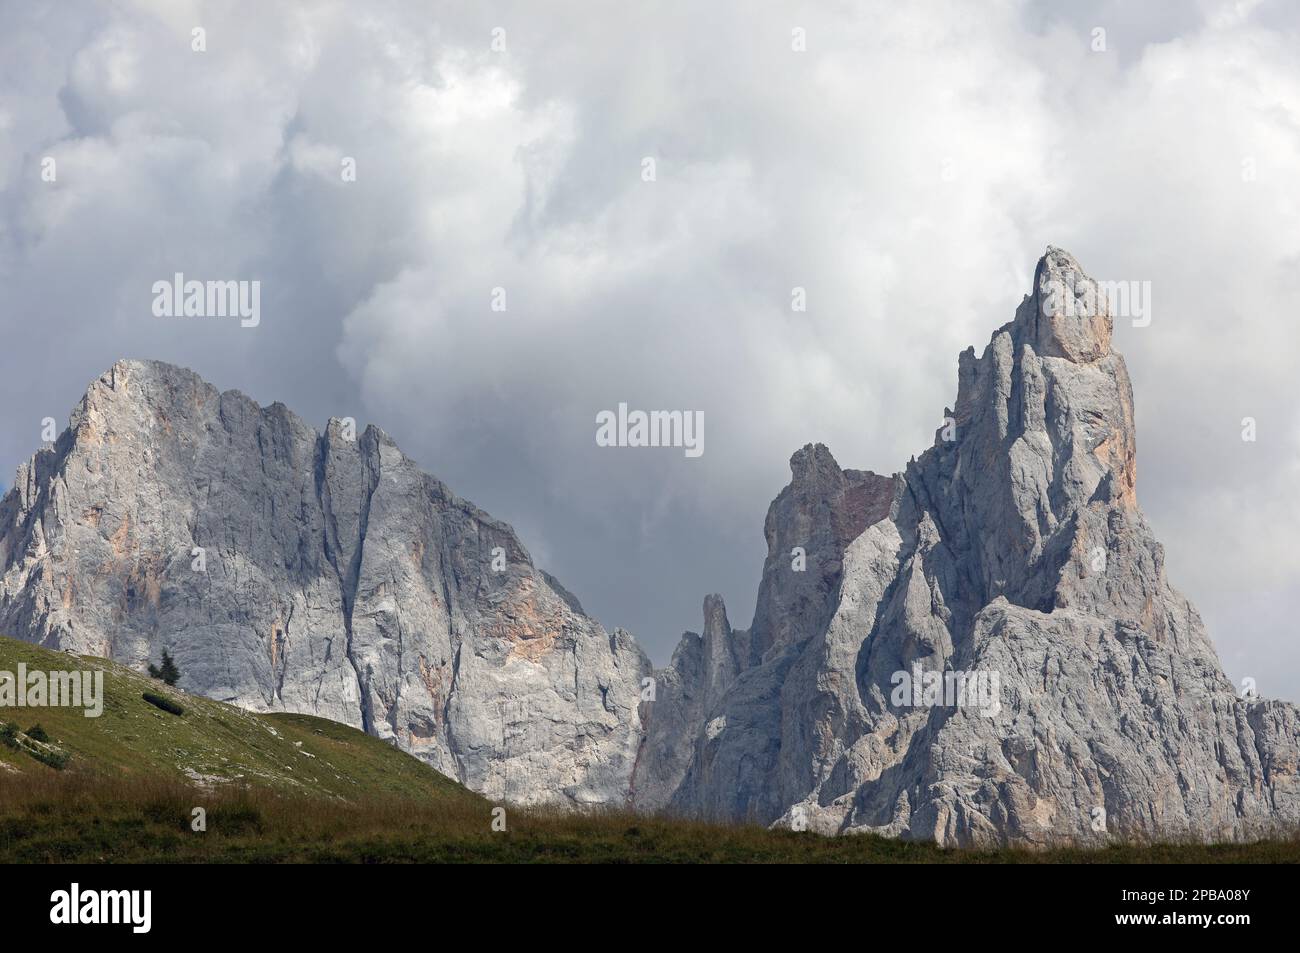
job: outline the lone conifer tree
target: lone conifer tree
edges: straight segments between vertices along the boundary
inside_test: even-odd
[[[149,675],[154,678],[160,679],[170,686],[175,684],[180,675],[179,670],[168,652],[164,650],[162,654],[162,662],[161,667],[154,666],[151,662],[148,666]]]

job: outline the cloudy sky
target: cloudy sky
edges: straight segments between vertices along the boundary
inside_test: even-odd
[[[800,445],[825,441],[843,466],[892,472],[929,445],[956,388],[956,355],[1010,318],[1047,243],[1068,248],[1096,278],[1152,282],[1151,326],[1117,325],[1116,344],[1130,362],[1139,419],[1139,499],[1167,550],[1170,577],[1201,609],[1231,677],[1255,676],[1262,693],[1300,700],[1300,652],[1294,598],[1300,590],[1300,416],[1294,396],[1300,332],[1300,18],[1291,2],[1077,3],[619,3],[43,2],[3,0],[0,24],[0,483],[38,446],[42,417],[64,421],[88,383],[120,357],[153,357],[192,367],[216,385],[287,404],[319,427],[333,414],[375,423],[455,490],[517,527],[537,562],[557,575],[605,625],[624,625],[663,663],[683,629],[698,629],[703,594],[722,592],[735,625],[749,624],[764,552],[763,517]],[[174,274],[262,282],[261,326],[154,318],[151,286]],[[618,404],[705,412],[705,454],[596,448],[595,414]],[[806,288],[807,311],[791,311],[793,287]],[[1257,419],[1257,441],[1240,439],[1245,416]],[[506,311],[492,310],[492,289],[505,288]]]

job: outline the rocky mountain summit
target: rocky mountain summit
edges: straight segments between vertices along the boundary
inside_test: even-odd
[[[1137,505],[1132,391],[1123,358],[1111,349],[1112,318],[1102,295],[1070,255],[1050,247],[1036,269],[1034,288],[978,358],[970,348],[959,359],[958,396],[931,448],[892,478],[840,468],[824,446],[804,447],[791,460],[793,479],[769,510],[766,528],[769,552],[751,631],[731,631],[720,599],[706,600],[705,635],[684,637],[664,678],[634,779],[638,805],[702,816],[789,824],[829,833],[869,831],[954,844],[1099,842],[1110,836],[1232,839],[1300,822],[1300,713],[1294,705],[1237,697],[1193,608],[1165,579],[1162,553]],[[917,692],[914,682],[969,690]],[[796,570],[797,546],[807,553],[806,569]]]
[[[751,626],[733,629],[720,596],[706,598],[702,633],[686,633],[667,668],[656,672],[627,632],[607,633],[559,582],[535,567],[514,532],[418,469],[382,431],[335,420],[320,434],[279,404],[263,408],[237,392],[221,393],[188,371],[156,362],[122,361],[93,383],[58,441],[23,465],[0,505],[0,633],[143,667],[167,649],[182,669],[182,688],[255,710],[308,712],[353,725],[395,743],[488,797],[524,803],[610,804],[838,833],[872,831],[951,844],[1097,842],[1111,836],[1236,838],[1300,822],[1300,712],[1289,704],[1240,697],[1225,677],[1195,609],[1165,581],[1162,552],[1137,506],[1133,401],[1124,361],[1111,347],[1112,317],[1073,257],[1051,248],[1039,263],[1031,292],[978,358],[972,348],[959,357],[958,396],[931,448],[895,475],[841,469],[825,446],[806,446],[791,458],[792,480],[771,505],[764,528],[769,550]]]
[[[19,469],[13,489],[0,502],[0,631],[43,645],[99,655],[142,669],[166,648],[179,664],[183,689],[259,711],[285,710],[324,716],[392,741],[478,792],[513,802],[619,803],[625,796],[642,729],[637,704],[651,665],[628,634],[606,632],[561,588],[535,567],[514,532],[418,469],[382,431],[335,419],[319,434],[279,403],[264,409],[237,391],[221,393],[187,370],[156,362],[122,361],[91,385],[59,440]]]

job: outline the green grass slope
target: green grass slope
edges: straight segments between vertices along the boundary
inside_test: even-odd
[[[20,661],[31,671],[104,670],[103,714],[88,719],[80,708],[57,707],[33,708],[0,707],[0,720],[25,732],[39,723],[53,748],[67,756],[66,773],[129,779],[189,781],[201,787],[246,787],[290,794],[336,798],[351,801],[380,798],[461,799],[481,805],[479,798],[411,756],[356,729],[317,717],[285,714],[259,715],[219,702],[186,694],[105,659],[75,656],[0,637],[0,670],[15,672]],[[0,746],[0,773],[41,776],[54,770],[31,756],[32,745]],[[167,713],[144,699],[145,692],[166,697],[185,709],[182,716]]]

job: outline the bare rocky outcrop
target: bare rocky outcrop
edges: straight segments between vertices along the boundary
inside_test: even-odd
[[[650,740],[637,767],[636,801],[642,807],[724,819],[750,819],[835,833],[871,831],[950,844],[1098,843],[1109,837],[1232,839],[1300,823],[1300,718],[1292,704],[1240,698],[1227,681],[1198,615],[1165,579],[1162,552],[1137,506],[1133,398],[1123,358],[1111,349],[1112,316],[1073,257],[1050,248],[1037,268],[1034,290],[978,358],[972,349],[960,355],[957,400],[933,446],[894,478],[841,470],[824,446],[806,447],[791,458],[792,482],[771,506],[766,528],[769,550],[753,626],[732,653],[696,652],[688,634],[663,679],[672,687],[648,713]],[[997,691],[915,695],[899,673]],[[795,546],[807,550],[806,568],[795,569]]]
[[[537,569],[511,528],[478,509],[417,468],[382,431],[334,420],[319,434],[280,404],[264,408],[236,391],[221,393],[187,370],[151,361],[122,361],[91,385],[60,440],[25,464],[0,504],[0,630],[45,646],[110,657],[140,670],[168,649],[182,671],[181,688],[259,711],[284,710],[322,715],[391,740],[479,792],[520,803],[622,804],[641,735],[638,705],[649,663],[628,634],[605,632],[570,595]]]
[[[601,804],[848,833],[871,831],[950,844],[1098,843],[1109,837],[1236,839],[1300,823],[1300,718],[1294,705],[1239,697],[1226,678],[1195,609],[1165,580],[1163,552],[1137,506],[1134,402],[1123,358],[1111,348],[1112,317],[1073,257],[1048,248],[1029,294],[980,355],[959,355],[957,399],[932,447],[893,476],[841,468],[823,445],[808,445],[791,457],[792,480],[771,505],[764,528],[768,551],[752,624],[736,629],[719,595],[705,598],[702,633],[686,633],[667,668],[654,673],[630,634],[605,631],[558,581],[534,567],[516,533],[414,466],[382,431],[334,420],[319,434],[279,404],[264,408],[237,392],[219,392],[188,371],[156,362],[122,361],[92,385],[59,440],[24,464],[0,505],[0,632],[49,646],[109,657],[140,669],[168,650],[182,669],[181,687],[250,708],[317,713],[385,737],[487,796],[523,803]]]

